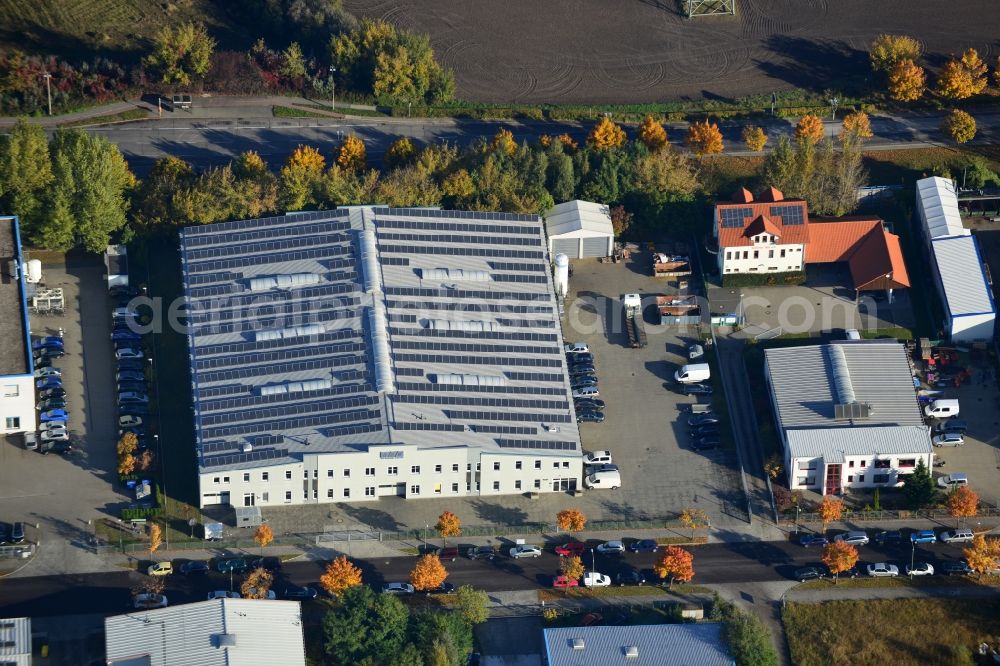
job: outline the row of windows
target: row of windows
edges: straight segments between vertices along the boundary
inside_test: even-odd
[[[567,469],[571,466],[569,461],[554,461],[551,466],[555,469],[563,468]],[[213,484],[230,483],[230,476],[217,476],[213,478]],[[399,474],[399,466],[387,466],[386,475],[394,476]],[[376,476],[376,468],[367,466],[364,470],[364,476],[371,477]],[[420,474],[422,470],[422,465],[411,465],[410,474]],[[524,461],[517,459],[514,463],[514,470],[524,470]],[[533,462],[533,469],[543,469],[543,461],[536,458]],[[493,471],[501,471],[502,465],[500,461],[493,461]],[[260,481],[269,481],[269,472],[265,471],[260,473]],[[434,473],[443,473],[445,467],[441,464],[435,464]],[[457,474],[460,470],[460,463],[453,463],[450,471]],[[251,482],[251,472],[243,472],[243,482]],[[351,475],[351,470],[345,467],[342,471],[342,476],[348,479]],[[292,470],[285,470],[285,480],[292,480]],[[327,478],[335,478],[335,470],[327,469]],[[303,479],[310,479],[310,470],[303,470]],[[318,478],[319,470],[312,470],[311,478]],[[466,468],[467,473],[472,471],[472,463],[467,463]],[[476,462],[475,471],[481,472],[481,464]]]
[[[890,475],[882,473],[880,474],[873,474],[872,478],[872,482],[876,484],[885,484],[890,483]],[[797,477],[796,482],[798,485],[813,486],[816,482],[815,477]],[[854,483],[856,479],[858,483],[864,483],[866,478],[865,474],[856,475],[847,475],[847,483]]]
[[[752,250],[752,258],[750,255],[751,251],[747,250],[742,250],[742,257],[740,256],[741,252],[738,250],[727,250],[725,257],[728,260],[751,259],[759,259],[761,250]],[[775,249],[769,249],[767,257],[771,259],[775,258]],[[781,248],[779,258],[786,258],[786,250]],[[799,252],[802,250],[796,247],[793,251]]]
[[[879,469],[888,469],[892,467],[890,459],[876,459],[872,461],[872,467]],[[817,469],[817,461],[799,462],[798,467],[799,471],[813,471]],[[913,468],[916,464],[916,458],[898,459],[898,468]],[[866,468],[868,464],[868,460],[860,460],[857,467]],[[855,461],[851,459],[848,463],[848,468],[855,468]]]

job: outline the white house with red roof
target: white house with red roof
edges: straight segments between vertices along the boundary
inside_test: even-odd
[[[743,273],[788,273],[804,271],[806,264],[848,262],[855,290],[891,290],[910,286],[898,236],[888,232],[880,219],[855,217],[810,220],[806,201],[799,199],[786,199],[780,190],[770,187],[756,198],[745,187],[736,193],[731,202],[718,202],[715,207],[713,231],[718,247],[717,263],[720,275]]]

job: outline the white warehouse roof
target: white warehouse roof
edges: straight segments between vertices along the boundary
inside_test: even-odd
[[[951,180],[938,177],[932,177],[919,180],[916,184],[917,203],[920,216],[927,230],[928,239],[951,236],[966,235],[970,233],[962,224],[955,187]]]
[[[983,268],[983,263],[975,236],[965,235],[931,240],[931,246],[943,288],[946,306],[953,317],[968,315],[994,313],[995,308],[990,287]]]
[[[280,664],[284,666],[305,666],[302,622],[299,602],[290,601],[234,599],[220,599],[110,617],[105,620],[107,661],[108,665],[185,666],[251,666],[261,664]]]
[[[929,434],[927,426],[876,426],[870,427],[796,429],[787,431],[787,440],[790,457],[808,459],[834,456],[840,458],[844,456],[881,456],[915,454],[924,455],[932,452]]]
[[[684,624],[550,628],[543,630],[547,665],[552,666],[613,666],[619,664],[626,666],[732,666],[736,662],[729,654],[721,635],[722,623],[700,623],[696,624]]]
[[[884,425],[923,426],[923,421],[913,384],[911,371],[904,346],[894,341],[841,341],[822,345],[769,349],[765,351],[767,372],[782,429],[803,428],[836,428]],[[865,408],[867,415],[852,419],[836,419],[836,405],[854,403]]]
[[[573,200],[556,205],[544,214],[546,232],[549,238],[556,237],[574,237],[613,236],[614,232],[608,205],[579,200]]]

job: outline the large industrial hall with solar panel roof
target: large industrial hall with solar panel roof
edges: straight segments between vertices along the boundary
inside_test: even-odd
[[[412,498],[575,491],[582,476],[582,452],[573,408],[542,220],[538,216],[374,207],[349,207],[334,211],[301,213],[185,228],[180,236],[197,440],[201,505],[263,506],[372,500],[386,496]]]

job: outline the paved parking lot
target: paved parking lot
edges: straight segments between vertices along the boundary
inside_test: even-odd
[[[66,356],[53,364],[62,370],[64,387],[67,392],[70,431],[76,451],[67,456],[52,454],[45,456],[23,449],[21,435],[8,437],[0,446],[0,520],[28,522],[27,538],[40,543],[37,557],[20,571],[20,575],[42,575],[99,571],[110,566],[90,549],[91,521],[117,513],[119,506],[128,499],[116,492],[117,477],[116,470],[112,352],[109,340],[110,326],[109,306],[100,259],[83,262],[66,265],[43,265],[44,282],[48,287],[61,287],[65,290],[66,308],[64,316],[30,316],[32,335],[56,335],[61,327],[64,331]]]

